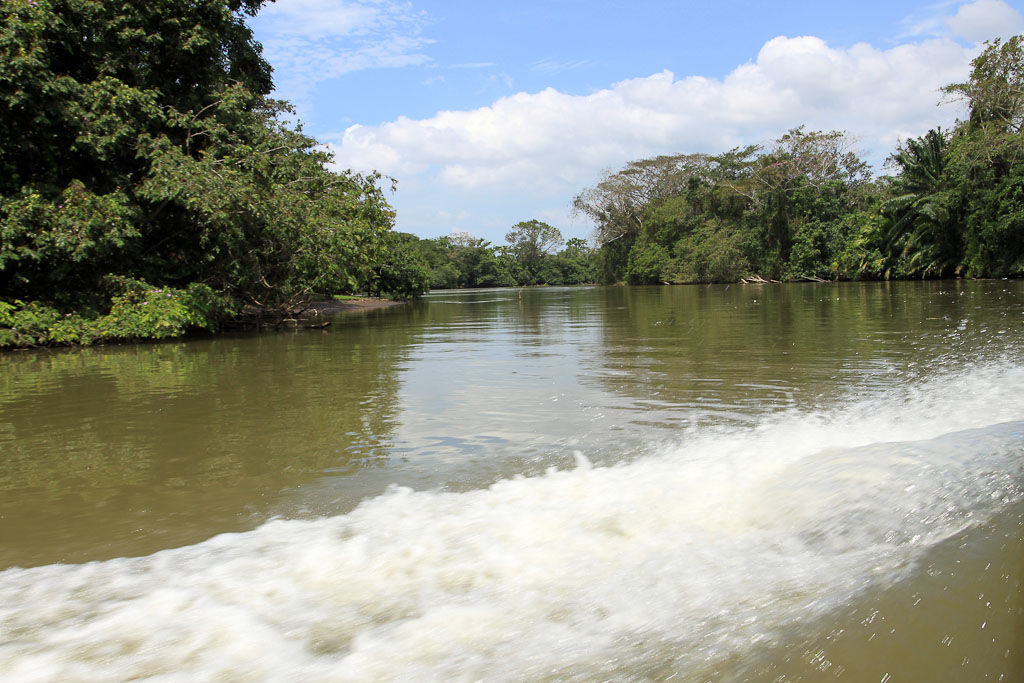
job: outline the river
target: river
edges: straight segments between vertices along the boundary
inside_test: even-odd
[[[329,328],[78,350],[36,350],[0,355],[0,681],[474,681],[1020,681],[1024,663],[1024,281],[949,281],[933,282],[511,289],[432,293],[418,303],[335,316]]]

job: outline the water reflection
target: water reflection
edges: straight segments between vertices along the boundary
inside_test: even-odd
[[[545,288],[436,293],[417,304],[339,317],[327,332],[311,331],[76,351],[42,351],[0,355],[0,521],[3,531],[0,566],[104,558],[195,542],[221,532],[252,528],[273,515],[308,517],[343,513],[394,483],[418,489],[474,490],[516,475],[537,475],[552,467],[571,467],[577,450],[599,466],[627,461],[688,438],[691,430],[754,425],[775,414],[822,411],[888,393],[960,365],[1017,356],[1024,303],[1023,283],[990,281],[623,288]]]
[[[347,473],[388,462],[396,419],[402,354],[409,341],[407,328],[376,324],[383,313],[347,319],[344,334],[299,333],[76,351],[41,351],[5,357],[0,389],[0,493],[0,512],[6,540],[0,552],[0,565],[80,560],[139,553],[204,539],[214,532],[250,528],[271,513],[282,491],[298,487],[324,472]]]
[[[513,290],[437,295],[428,299],[421,341],[411,350],[404,375],[403,418],[395,443],[424,467],[448,469],[442,480],[448,486],[457,488],[473,481],[476,485],[545,465],[545,456],[563,450],[586,432],[587,405],[599,402],[595,392],[582,387],[577,380],[578,365],[599,340],[600,305],[586,289],[547,289],[543,290]]]
[[[5,571],[0,578],[0,671],[98,678],[438,680],[493,678],[512,680],[818,680],[842,675],[852,680],[997,680],[1021,669],[1021,525],[1024,499],[1023,282],[958,282],[739,287],[543,289],[436,294],[420,304],[336,320],[331,330],[72,352],[43,352],[0,356],[0,562],[25,565],[140,554],[245,529],[145,557]]]
[[[602,327],[602,355],[592,360],[592,372],[606,390],[630,399],[629,410],[650,409],[643,422],[675,429],[679,426],[758,422],[766,413],[790,409],[818,409],[848,399],[852,386],[860,396],[887,391],[909,379],[919,379],[944,367],[996,357],[1008,349],[995,338],[998,330],[1015,332],[1023,311],[1019,283],[989,282],[814,283],[784,286],[728,286],[622,288],[605,290],[607,317]]]

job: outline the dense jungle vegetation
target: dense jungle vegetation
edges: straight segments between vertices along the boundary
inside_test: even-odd
[[[968,81],[947,86],[944,96],[965,101],[970,115],[951,130],[936,129],[902,143],[886,164],[894,175],[875,178],[846,133],[791,130],[774,142],[717,154],[685,154],[633,161],[577,195],[574,208],[597,225],[592,246],[579,238],[565,241],[556,227],[534,220],[517,223],[498,246],[463,232],[431,240],[396,232],[386,193],[390,178],[326,170],[331,157],[289,120],[290,105],[271,98],[272,71],[246,22],[267,0],[219,0],[110,3],[103,0],[6,0],[0,14],[0,347],[168,337],[192,328],[212,328],[246,308],[279,313],[324,294],[369,293],[404,298],[435,288],[600,282],[669,283],[791,279],[1018,276],[1024,273],[1024,53],[1021,36],[991,43],[975,60]]]
[[[190,327],[211,328],[248,305],[264,310],[284,310],[316,294],[373,290],[402,295],[422,293],[427,283],[414,273],[390,267],[398,245],[392,232],[393,217],[379,176],[327,171],[328,156],[300,128],[287,123],[288,104],[268,98],[272,88],[271,70],[244,19],[255,14],[266,0],[204,0],[192,4],[169,0],[116,4],[105,0],[6,0],[0,7],[0,346],[45,343],[84,343],[105,339],[173,336]]]

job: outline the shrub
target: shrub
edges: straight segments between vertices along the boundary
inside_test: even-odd
[[[74,313],[64,313],[54,307],[38,301],[25,302],[18,300],[8,302],[0,301],[0,347],[19,347],[45,345],[88,344],[118,340],[161,339],[180,336],[190,329],[215,330],[219,319],[231,312],[231,305],[226,299],[204,284],[192,284],[186,289],[153,286],[142,281],[112,276],[107,281],[114,291],[109,312],[105,315],[89,317]]]

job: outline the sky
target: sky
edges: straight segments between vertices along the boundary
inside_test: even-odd
[[[275,0],[249,21],[274,71],[276,97],[291,101],[305,130],[333,152],[337,170],[378,171],[398,181],[389,201],[396,210],[396,229],[428,238],[464,231],[499,245],[514,224],[535,218],[557,227],[565,237],[590,238],[594,225],[572,211],[572,197],[630,161],[666,154],[723,152],[741,145],[768,143],[792,128],[847,131],[857,139],[859,153],[881,174],[884,160],[900,141],[964,117],[963,103],[943,101],[941,86],[965,80],[984,41],[1024,33],[1022,1],[990,0],[863,0],[859,2],[702,0],[517,0],[513,3],[454,0]]]

